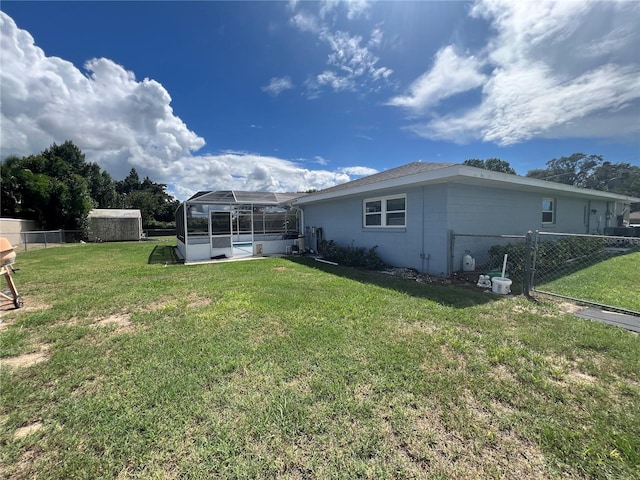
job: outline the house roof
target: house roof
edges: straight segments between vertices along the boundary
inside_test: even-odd
[[[608,201],[615,201],[627,203],[640,203],[640,198],[606,192],[575,187],[568,185],[482,169],[461,164],[445,163],[415,162],[312,193],[307,196],[295,200],[293,204],[302,205],[355,195],[365,194],[415,186],[443,183],[457,183],[523,191],[530,191],[553,195],[563,195]]]
[[[233,204],[240,203],[249,204],[276,205],[288,203],[297,198],[307,194],[301,193],[258,192],[252,191],[222,190],[224,191],[202,191],[195,194],[186,201],[190,204],[209,204],[214,203]]]
[[[327,193],[336,192],[362,186],[372,185],[386,181],[399,178],[423,173],[455,165],[457,165],[453,163],[414,162],[402,166],[387,170],[368,176],[357,179],[353,181],[338,185],[312,193],[311,195],[315,195],[321,193]]]
[[[139,209],[94,209],[89,212],[88,217],[91,218],[141,218],[141,213]]]

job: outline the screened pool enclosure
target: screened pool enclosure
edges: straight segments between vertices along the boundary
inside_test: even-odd
[[[204,261],[212,259],[245,257],[287,253],[296,245],[301,229],[301,211],[291,205],[291,201],[304,194],[261,192],[228,191],[215,191],[211,192],[199,192],[180,205],[176,212],[177,247],[186,262]]]

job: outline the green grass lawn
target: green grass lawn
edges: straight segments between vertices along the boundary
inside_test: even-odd
[[[640,478],[640,344],[637,334],[562,313],[551,303],[536,303],[435,283],[427,285],[302,259],[277,258],[204,265],[174,265],[150,261],[161,257],[157,242],[67,245],[19,254],[15,282],[26,303],[24,309],[5,311],[1,328],[0,472],[4,478],[26,479],[113,478],[175,479],[244,478],[248,479],[361,478],[451,479],[478,478]]]
[[[625,309],[640,312],[640,252],[614,257],[550,282],[536,285],[537,289],[611,306]]]

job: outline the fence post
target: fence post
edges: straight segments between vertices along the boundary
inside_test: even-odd
[[[526,236],[525,251],[525,269],[524,274],[523,285],[524,293],[527,298],[531,298],[531,291],[533,287],[532,283],[533,279],[533,270],[532,266],[533,264],[532,260],[533,252],[533,235],[532,231],[528,231]]]

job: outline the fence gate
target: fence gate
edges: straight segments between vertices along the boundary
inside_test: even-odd
[[[564,298],[575,301],[625,313],[640,316],[640,238],[541,232],[536,232],[533,239],[530,281],[531,291]]]

